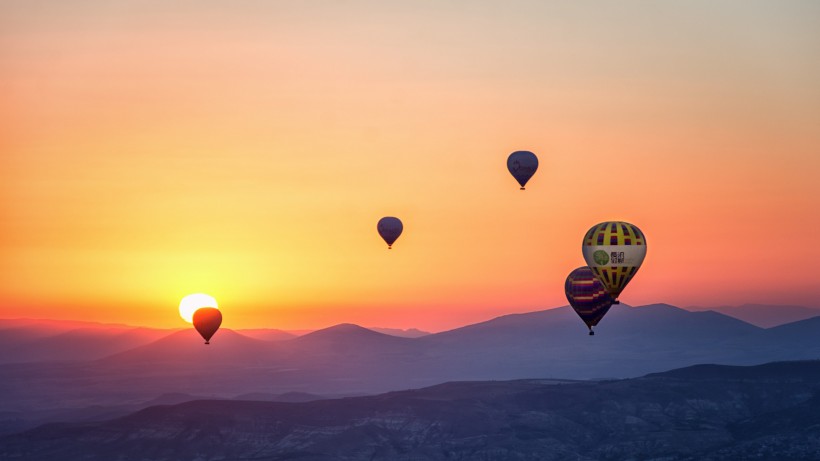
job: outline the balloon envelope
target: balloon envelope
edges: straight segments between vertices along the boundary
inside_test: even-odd
[[[622,291],[634,276],[642,264],[646,254],[647,248],[645,236],[637,227],[629,223],[617,221],[610,221],[597,224],[588,231],[584,238],[582,246],[584,258],[590,268],[603,284],[611,296],[616,300]]]
[[[403,230],[403,224],[397,217],[382,217],[377,224],[377,230],[380,235],[388,245],[388,249],[392,247],[392,245],[401,234]]]
[[[209,344],[209,340],[213,336],[220,326],[222,321],[222,314],[217,308],[209,307],[204,307],[196,310],[193,315],[193,324],[195,328],[205,340],[205,344]]]
[[[593,327],[601,320],[608,311],[614,301],[602,283],[588,266],[583,266],[572,271],[568,276],[565,282],[565,290],[566,296],[571,306],[588,327],[591,333]]]
[[[538,167],[538,160],[535,154],[529,151],[516,151],[509,155],[507,162],[508,170],[521,186],[521,190],[524,190],[526,184],[536,171]]]

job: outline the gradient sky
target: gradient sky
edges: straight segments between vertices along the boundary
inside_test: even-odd
[[[648,254],[643,267],[620,297],[628,305],[665,302],[681,306],[766,303],[820,306],[820,284],[813,268],[820,258],[820,53],[820,2],[698,1],[694,2],[266,1],[10,1],[0,3],[0,317],[42,317],[181,327],[176,305],[185,294],[204,291],[218,299],[228,327],[318,328],[341,322],[439,330],[500,315],[566,305],[562,284],[568,272],[582,264],[581,239],[589,227],[604,220],[627,220],[647,235]],[[540,156],[540,169],[523,193],[506,170],[506,155],[524,148]],[[387,214],[402,218],[406,230],[390,252],[375,232],[376,221]]]

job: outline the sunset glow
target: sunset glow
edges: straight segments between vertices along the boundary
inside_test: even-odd
[[[567,305],[562,286],[568,273],[583,263],[581,240],[590,226],[603,221],[629,221],[645,232],[649,250],[642,268],[619,298],[628,305],[664,302],[681,306],[756,303],[818,305],[820,286],[811,268],[820,255],[811,238],[820,232],[820,59],[818,2],[720,2],[716,4],[541,2],[440,4],[436,2],[238,2],[92,2],[6,1],[0,8],[0,301],[2,317],[66,318],[156,326],[181,326],[174,308],[184,295],[204,290],[232,308],[224,315],[226,327],[317,328],[342,322],[437,331],[499,315]],[[508,155],[518,150],[534,151],[541,164],[523,192],[505,168]],[[381,216],[400,216],[405,230],[390,252],[374,228]]]
[[[204,307],[209,307],[218,309],[218,305],[215,299],[209,295],[200,293],[186,295],[180,302],[179,309],[180,316],[188,323],[192,323],[195,311]]]

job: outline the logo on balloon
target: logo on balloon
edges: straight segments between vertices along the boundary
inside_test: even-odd
[[[606,251],[600,250],[598,250],[593,253],[593,258],[597,265],[605,265],[609,262],[610,258]]]

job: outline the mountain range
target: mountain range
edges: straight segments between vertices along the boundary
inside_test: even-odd
[[[820,315],[820,309],[811,307],[788,305],[780,305],[776,306],[757,304],[746,304],[738,306],[700,307],[687,307],[686,309],[692,311],[713,311],[736,318],[760,327],[767,328],[778,326],[784,324],[803,320]]]
[[[817,460],[820,456],[820,361],[773,363],[751,367],[700,365],[626,380],[594,381],[531,380],[446,383],[431,387],[370,396],[291,403],[250,401],[200,400],[151,407],[119,418],[101,422],[48,424],[16,435],[0,437],[0,458],[26,460],[58,459],[183,461],[232,459],[330,461],[493,460],[612,460],[719,461],[745,459],[768,460]]]
[[[820,357],[820,316],[772,328],[762,328],[713,311],[693,312],[663,304],[637,307],[614,305],[593,336],[586,335],[586,328],[569,307],[506,316],[444,332],[413,338],[392,336],[347,323],[290,338],[256,332],[251,336],[227,329],[220,330],[206,347],[194,329],[167,331],[133,345],[135,334],[91,335],[83,356],[44,358],[42,351],[28,356],[28,350],[41,351],[57,345],[69,351],[89,326],[72,329],[75,338],[47,333],[39,325],[34,333],[0,322],[0,336],[4,349],[20,351],[20,356],[0,366],[0,433],[16,432],[48,421],[90,419],[100,414],[123,415],[163,395],[187,395],[193,398],[234,398],[241,395],[278,396],[296,392],[319,398],[344,395],[353,396],[429,386],[449,381],[539,379],[603,379],[626,378],[703,363],[751,365],[774,361],[814,359]]]
[[[35,319],[0,319],[0,364],[7,363],[82,361],[102,358],[156,341],[182,329],[163,329],[91,322]],[[820,308],[784,305],[780,306],[747,304],[740,306],[700,307],[688,307],[684,309],[693,312],[714,311],[762,328],[769,328],[806,319],[820,315]],[[266,341],[286,341],[313,332],[310,330],[285,330],[265,328],[235,330],[240,334],[250,338]],[[431,334],[417,329],[369,328],[367,329],[392,336],[417,338]]]
[[[38,319],[0,319],[0,364],[7,363],[78,361],[98,359],[156,341],[183,329],[163,329],[91,322]],[[267,328],[235,330],[240,334],[247,337],[264,341],[285,341],[311,333],[313,330],[299,330],[289,331]],[[370,328],[370,330],[393,336],[416,338],[431,334],[417,329]]]

